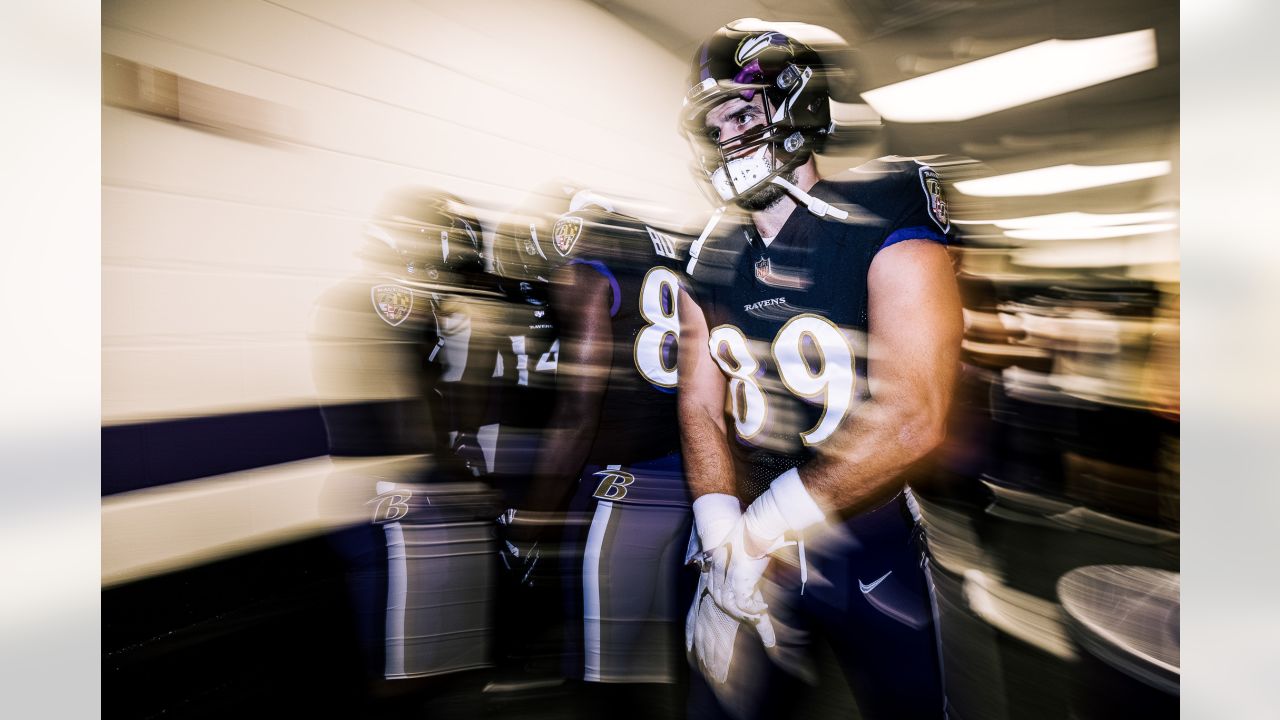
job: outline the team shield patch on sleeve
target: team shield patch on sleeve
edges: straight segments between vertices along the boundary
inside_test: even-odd
[[[385,322],[392,326],[397,326],[403,323],[411,313],[413,305],[413,294],[409,289],[395,284],[382,284],[374,286],[371,290],[372,301],[376,314]]]
[[[921,167],[919,171],[922,187],[924,191],[927,210],[930,217],[944,234],[949,231],[949,220],[946,203],[943,193],[942,183],[936,172],[928,167]]]
[[[583,222],[581,218],[573,216],[565,216],[556,221],[553,231],[553,239],[554,247],[561,256],[568,256],[582,232]]]

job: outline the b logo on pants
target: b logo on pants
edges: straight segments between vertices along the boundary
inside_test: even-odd
[[[380,495],[370,502],[376,504],[373,513],[373,523],[378,524],[388,523],[400,520],[407,516],[410,509],[408,503],[413,493],[407,490],[396,490]]]
[[[609,500],[619,500],[625,498],[627,494],[627,488],[635,482],[635,476],[628,472],[612,469],[608,469],[593,473],[594,476],[603,478],[592,496],[600,499]]]

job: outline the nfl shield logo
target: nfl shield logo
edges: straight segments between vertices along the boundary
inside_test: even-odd
[[[375,311],[382,320],[392,326],[397,326],[404,322],[410,314],[413,306],[413,295],[410,290],[401,286],[392,284],[375,285],[371,291],[372,300]]]
[[[772,274],[772,268],[770,258],[763,257],[754,264],[755,275],[757,279],[762,282],[768,282]]]
[[[554,246],[559,254],[566,256],[570,253],[581,233],[583,225],[582,219],[574,216],[566,216],[559,219],[554,226],[553,235]]]

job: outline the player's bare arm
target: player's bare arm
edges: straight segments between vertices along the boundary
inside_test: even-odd
[[[687,292],[681,291],[679,299],[680,329],[678,370],[680,379],[679,416],[687,481],[694,498],[713,493],[735,494],[735,485],[733,465],[730,453],[724,412],[726,392],[725,378],[710,356],[708,345],[708,330],[704,314]]]
[[[586,265],[574,264],[559,268],[552,277],[552,307],[573,309],[560,315],[561,330],[557,377],[557,400],[535,470],[535,485],[531,491],[531,509],[550,510],[558,506],[572,488],[573,482],[585,461],[594,437],[612,357],[613,340],[608,307],[612,291],[607,279]]]
[[[686,632],[701,666],[713,677],[724,683],[732,653],[735,631],[724,631],[737,626],[721,606],[729,602],[731,586],[725,575],[729,553],[726,546],[736,529],[741,536],[741,509],[736,493],[736,482],[725,417],[726,380],[710,355],[705,315],[685,290],[681,290],[679,301],[681,323],[679,366],[680,388],[678,406],[686,479],[693,497],[694,526],[705,560],[686,625]],[[744,598],[740,617],[754,625],[766,647],[775,645],[774,629],[757,592]]]
[[[817,448],[817,457],[799,471],[803,482],[818,503],[826,509],[863,509],[901,489],[900,473],[939,445],[943,437],[945,420],[957,372],[962,331],[961,303],[948,250],[943,245],[923,239],[898,243],[880,252],[872,263],[868,279],[869,306],[868,377],[870,396],[829,440]]]

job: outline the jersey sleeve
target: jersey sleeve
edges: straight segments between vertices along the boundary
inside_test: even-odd
[[[615,240],[609,236],[608,226],[598,214],[588,208],[563,214],[556,222],[553,229],[553,249],[558,255],[558,261],[562,267],[582,265],[592,269],[608,280],[611,288],[610,317],[615,316],[620,309],[622,294],[619,282],[616,253],[612,251]]]
[[[554,260],[560,264],[595,263],[611,266],[618,262],[617,248],[622,227],[619,221],[610,215],[589,208],[562,214],[553,227],[553,249],[556,254]]]
[[[902,241],[918,239],[930,240],[946,245],[954,243],[954,235],[949,218],[942,180],[936,171],[926,165],[914,163],[903,169],[896,178],[897,194],[896,214],[888,227],[884,238],[877,251]]]

